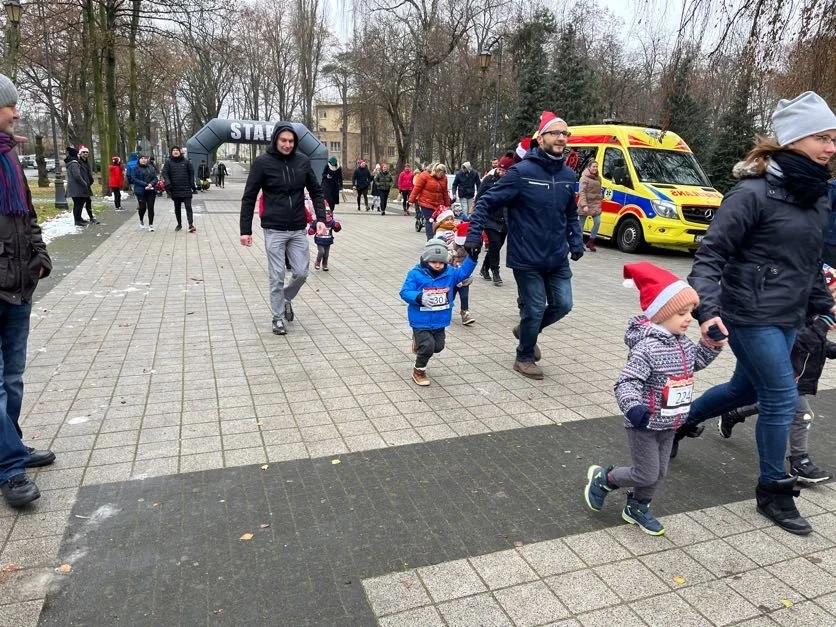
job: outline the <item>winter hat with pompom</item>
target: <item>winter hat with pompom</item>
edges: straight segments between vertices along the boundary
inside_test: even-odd
[[[623,270],[625,286],[638,287],[640,294],[640,304],[645,315],[654,323],[659,324],[688,306],[696,307],[699,303],[698,293],[687,283],[669,271],[648,262],[639,262],[631,264],[625,264]]]

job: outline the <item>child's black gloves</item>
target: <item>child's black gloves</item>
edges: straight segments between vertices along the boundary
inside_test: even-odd
[[[645,428],[649,423],[651,412],[648,406],[640,405],[634,407],[627,411],[626,417],[633,426],[637,428]]]

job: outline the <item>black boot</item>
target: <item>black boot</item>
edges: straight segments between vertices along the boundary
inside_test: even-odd
[[[678,453],[679,442],[686,437],[695,438],[700,437],[704,430],[704,426],[702,424],[694,425],[686,422],[676,430],[673,445],[671,450],[670,457],[672,459],[676,457]]]
[[[796,477],[790,476],[777,481],[768,483],[759,483],[756,489],[757,511],[786,531],[798,535],[806,535],[812,532],[812,525],[798,512],[793,499],[801,494],[795,487]]]
[[[492,270],[493,278],[493,284],[496,286],[502,286],[503,282],[501,278],[500,273],[498,269],[494,269]]]

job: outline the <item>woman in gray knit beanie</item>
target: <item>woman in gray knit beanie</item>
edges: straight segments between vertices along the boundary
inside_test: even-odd
[[[834,301],[823,278],[821,256],[830,210],[827,182],[830,176],[827,165],[836,152],[836,116],[824,99],[810,91],[790,100],[780,100],[772,116],[775,138],[757,138],[755,147],[733,171],[741,179],[725,197],[697,253],[688,280],[701,297],[697,314],[705,344],[716,347],[728,342],[738,361],[730,382],[711,388],[692,404],[687,422],[677,430],[675,449],[682,437],[697,437],[702,429],[701,422],[758,401],[760,414],[755,428],[760,471],[756,494],[758,512],[788,532],[800,535],[810,534],[812,527],[795,507],[796,480],[810,471],[811,461],[789,457],[789,474],[784,461],[792,423],[796,418],[799,396],[790,355],[798,329],[804,326],[807,314],[825,316],[834,311]]]

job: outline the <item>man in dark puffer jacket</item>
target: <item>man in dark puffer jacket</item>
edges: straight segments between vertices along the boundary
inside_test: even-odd
[[[243,246],[252,246],[252,223],[255,205],[259,192],[264,192],[264,210],[261,221],[264,233],[268,262],[273,333],[280,335],[287,334],[282,317],[289,321],[295,319],[291,302],[306,280],[309,273],[309,241],[307,237],[307,224],[303,191],[307,189],[313,202],[318,232],[322,234],[326,229],[323,191],[307,157],[297,152],[298,138],[291,123],[279,122],[274,129],[270,144],[265,154],[253,160],[242,199],[240,219],[240,241]],[[284,286],[286,252],[294,275],[288,285]]]
[[[182,228],[181,213],[181,205],[185,205],[187,219],[190,233],[194,233],[196,229],[193,223],[193,214],[191,201],[195,185],[194,165],[183,156],[179,146],[173,146],[170,151],[170,157],[164,165],[162,175],[166,188],[174,203],[177,225],[174,230],[179,232]]]
[[[52,264],[41,235],[26,178],[15,153],[14,123],[20,117],[17,110],[18,92],[10,79],[0,73],[0,265],[4,270],[0,275],[0,344],[3,348],[0,366],[0,387],[5,391],[0,397],[0,490],[10,506],[19,507],[38,499],[41,493],[25,472],[26,468],[51,464],[55,459],[54,453],[25,446],[21,441],[22,433],[19,423],[24,391],[23,375],[25,367],[32,304],[31,300],[39,279],[51,274]]]

